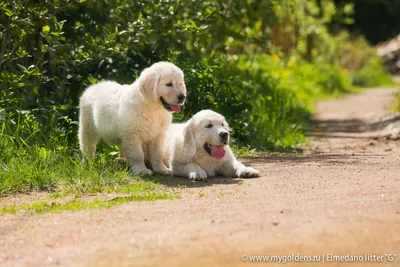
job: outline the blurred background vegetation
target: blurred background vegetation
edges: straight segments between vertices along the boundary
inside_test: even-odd
[[[233,128],[233,136],[236,144],[245,144],[258,149],[295,149],[305,142],[304,130],[313,109],[314,100],[321,97],[332,96],[351,91],[355,86],[368,87],[391,83],[391,79],[384,69],[372,45],[390,38],[399,33],[400,2],[395,0],[238,0],[203,0],[40,0],[10,0],[0,2],[0,142],[0,171],[9,176],[22,160],[30,166],[56,165],[61,163],[46,163],[47,154],[78,158],[77,130],[78,104],[79,96],[86,87],[103,79],[111,79],[123,83],[133,83],[142,69],[157,61],[166,60],[174,62],[184,70],[188,91],[188,98],[183,113],[175,115],[176,121],[183,121],[201,109],[211,108],[225,115]],[[104,147],[99,150],[107,157],[113,151]]]

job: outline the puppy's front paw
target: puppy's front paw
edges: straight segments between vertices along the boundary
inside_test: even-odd
[[[153,168],[154,172],[155,172],[165,175],[170,175],[172,174],[172,170],[166,167],[162,167],[164,168]]]
[[[153,172],[151,170],[144,167],[145,168],[137,167],[133,167],[134,173],[138,175],[151,175]]]
[[[238,170],[237,173],[239,178],[249,178],[260,177],[260,172],[257,170],[253,168],[249,167],[245,167],[243,168]]]
[[[127,164],[127,159],[126,158],[118,157],[116,158],[116,162],[123,165]]]
[[[191,172],[189,173],[189,177],[191,180],[198,181],[203,181],[207,179],[207,175],[205,171],[203,170],[199,170],[196,172]]]

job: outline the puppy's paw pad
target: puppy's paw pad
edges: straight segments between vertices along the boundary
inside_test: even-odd
[[[204,171],[201,171],[197,172],[192,172],[189,174],[189,178],[192,180],[197,181],[203,181],[207,179],[207,175]]]
[[[238,171],[238,177],[241,178],[251,178],[260,177],[260,173],[259,171],[255,169],[250,167],[246,167]]]

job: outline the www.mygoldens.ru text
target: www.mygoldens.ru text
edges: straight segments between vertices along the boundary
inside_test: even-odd
[[[394,262],[397,260],[398,254],[394,253],[379,254],[363,254],[351,255],[353,254],[337,255],[328,253],[324,253],[320,255],[304,255],[300,254],[280,255],[252,255],[242,254],[240,258],[244,262],[269,262],[280,263],[284,264],[290,262],[323,262],[321,263],[330,262]]]

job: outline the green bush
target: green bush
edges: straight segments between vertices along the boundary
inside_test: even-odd
[[[242,55],[239,59],[239,67],[244,70],[246,69],[250,72],[260,71],[270,75],[271,79],[274,80],[283,87],[291,91],[296,97],[304,108],[307,110],[311,109],[315,100],[321,97],[348,92],[351,87],[349,72],[339,66],[325,63],[316,64],[307,62],[298,57],[294,56],[287,58],[277,54],[271,55],[263,54],[261,55],[254,55],[250,57]]]
[[[294,85],[299,87],[298,93],[302,95],[304,100],[307,101],[307,97],[312,102],[318,97],[330,95],[335,95],[347,92],[349,91],[351,87],[350,78],[348,72],[338,66],[324,63],[317,64],[301,63],[293,68],[293,72],[291,78]],[[302,88],[303,83],[304,84],[309,87]]]
[[[357,86],[364,87],[371,87],[383,85],[388,85],[393,84],[392,78],[382,67],[379,60],[372,60],[362,68],[356,71],[353,76],[353,84]]]

